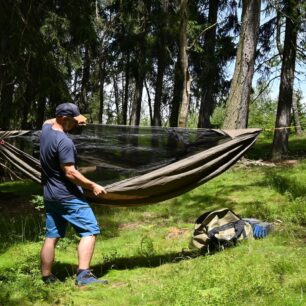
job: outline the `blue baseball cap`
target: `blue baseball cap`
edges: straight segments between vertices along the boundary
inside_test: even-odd
[[[86,122],[87,118],[85,116],[81,115],[79,109],[77,105],[72,103],[62,103],[56,107],[56,117],[65,116],[71,117],[75,119],[78,123],[79,125],[83,125],[87,123]]]

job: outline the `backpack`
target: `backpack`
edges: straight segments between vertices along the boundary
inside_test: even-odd
[[[252,227],[250,223],[245,221],[231,210],[227,208],[224,208],[219,210],[207,212],[198,217],[195,223],[191,244],[194,247],[208,252],[213,251],[219,251],[224,249],[224,248],[236,245],[237,241],[253,237]]]

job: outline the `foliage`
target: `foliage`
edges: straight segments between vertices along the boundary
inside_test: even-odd
[[[31,201],[31,203],[35,206],[35,210],[36,209],[39,211],[43,210],[44,206],[43,196],[39,195],[34,195]]]
[[[40,2],[36,0],[32,2],[6,2],[1,13],[1,36],[0,59],[1,65],[0,94],[0,126],[3,130],[16,128],[39,129],[44,119],[53,116],[55,106],[64,100],[76,102],[92,121],[99,122],[104,118],[104,123],[117,124],[129,124],[135,97],[147,86],[151,95],[151,111],[158,124],[169,125],[169,116],[173,107],[175,63],[179,61],[180,54],[178,49],[180,21],[179,16],[179,3],[166,1],[90,1]],[[188,125],[195,128],[203,115],[199,113],[202,102],[208,113],[213,112],[214,107],[227,98],[231,75],[228,75],[228,68],[235,58],[236,39],[240,28],[238,3],[234,1],[219,1],[217,6],[209,8],[215,2],[201,1],[188,1],[188,28],[187,32],[189,72],[191,78],[190,107]],[[264,22],[261,27],[258,47],[256,69],[264,83],[279,75],[280,59],[274,40],[277,30],[276,6],[283,7],[283,0],[264,4],[262,14]],[[140,124],[151,125],[152,121],[148,119],[148,109],[144,94],[142,98]],[[212,126],[220,126],[223,117],[218,107],[212,119]],[[257,102],[252,104],[251,125],[260,123],[255,119],[260,110],[254,109],[258,106]],[[303,47],[305,40],[302,21],[299,38]],[[302,64],[305,57],[301,47],[298,51],[298,59]],[[213,25],[210,14],[212,10],[216,11],[217,22]],[[305,10],[301,9],[299,19],[304,16]]]
[[[277,106],[277,101],[271,99],[269,92],[263,91],[266,84],[261,82],[257,87],[255,93],[253,94],[254,100],[250,104],[249,116],[248,125],[250,127],[255,127],[265,129],[272,129],[275,125],[275,117]]]
[[[217,106],[214,111],[211,121],[212,125],[216,127],[221,128],[222,125],[224,120],[225,114],[225,107],[223,106]]]

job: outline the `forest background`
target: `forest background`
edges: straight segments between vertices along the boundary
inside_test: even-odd
[[[82,113],[87,114],[90,122],[110,124],[209,128],[220,127],[229,129],[236,128],[257,127],[268,129],[275,127],[272,154],[272,159],[282,159],[288,154],[288,136],[291,131],[300,133],[306,119],[305,105],[301,103],[303,96],[298,84],[305,79],[305,16],[306,4],[299,0],[274,0],[270,1],[248,0],[238,1],[228,0],[126,1],[112,0],[80,1],[46,1],[29,0],[25,1],[1,1],[0,20],[0,129],[39,129],[46,118],[53,117],[56,105],[66,100],[78,104]],[[275,79],[279,83],[278,99],[272,98],[275,93]]]

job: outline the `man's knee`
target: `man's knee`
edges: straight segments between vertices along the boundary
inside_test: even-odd
[[[45,242],[44,244],[49,246],[53,246],[55,247],[58,242],[60,238],[56,237],[52,238],[54,237],[47,237],[45,238]]]

